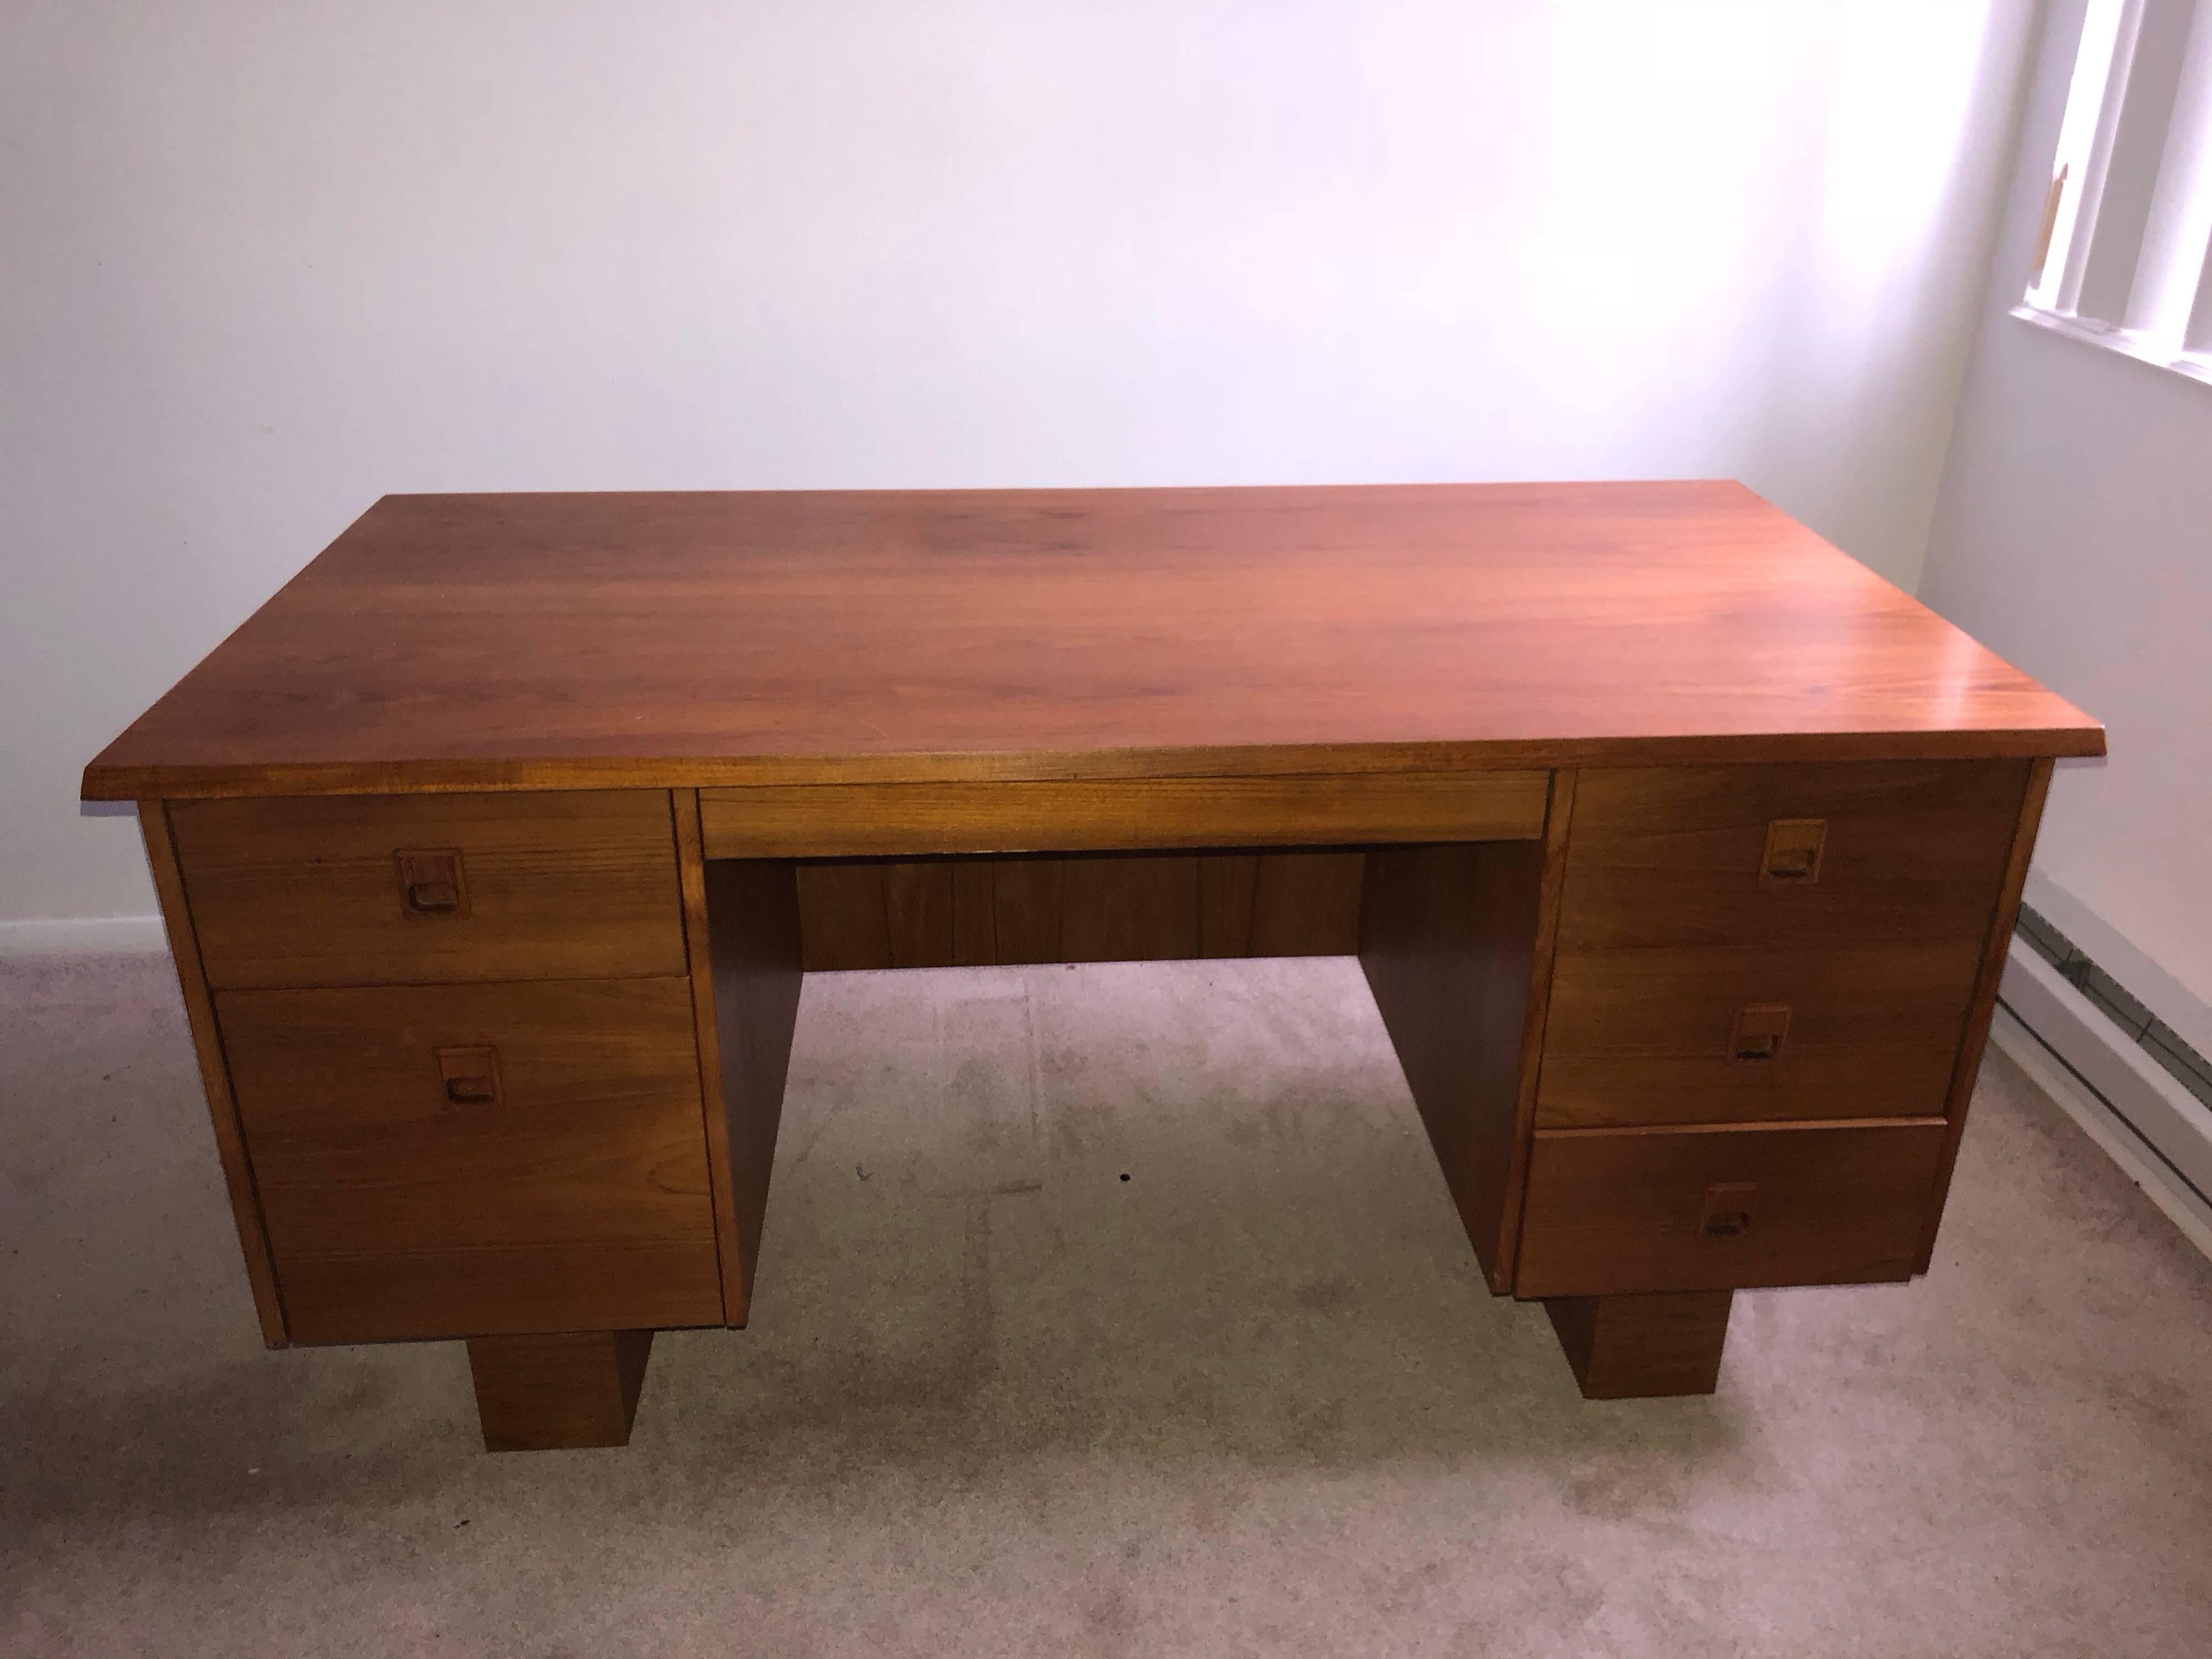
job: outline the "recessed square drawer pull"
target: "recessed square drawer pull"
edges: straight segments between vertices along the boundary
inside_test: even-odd
[[[1762,868],[1762,879],[1769,884],[1808,885],[1819,881],[1827,822],[1818,818],[1773,820],[1770,821]]]
[[[1739,1237],[1748,1231],[1757,1204],[1760,1187],[1755,1182],[1713,1183],[1707,1188],[1699,1230],[1701,1236],[1717,1238]]]
[[[435,1051],[447,1104],[458,1107],[500,1106],[503,1099],[496,1049],[491,1045],[443,1048]]]
[[[451,848],[400,850],[394,856],[404,910],[409,917],[462,919],[469,915],[469,900],[461,852]]]
[[[1743,1008],[1735,1019],[1730,1048],[1735,1060],[1751,1061],[1773,1060],[1780,1057],[1790,1025],[1791,1010],[1785,1005],[1754,1005]]]

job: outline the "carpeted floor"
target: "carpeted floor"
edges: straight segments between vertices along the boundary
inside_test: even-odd
[[[0,1103],[4,1103],[4,1491],[0,1491],[0,1649],[9,1654],[1097,1654],[2149,1656],[2212,1651],[2212,1271],[2115,1169],[2000,1057],[1987,1066],[1934,1272],[1915,1285],[1742,1295],[1714,1399],[1589,1406],[1579,1401],[1542,1312],[1484,1293],[1356,967],[1336,960],[823,975],[808,982],[751,1330],[661,1337],[628,1450],[485,1456],[479,1449],[459,1344],[265,1353],[259,1346],[167,961],[135,957],[0,963]]]

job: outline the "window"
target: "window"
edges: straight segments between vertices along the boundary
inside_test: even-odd
[[[2014,314],[2212,380],[2212,0],[2089,0],[2025,296]]]

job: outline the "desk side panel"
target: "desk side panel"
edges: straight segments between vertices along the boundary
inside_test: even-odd
[[[2015,928],[2022,893],[2054,768],[2053,761],[2043,758],[2030,763],[2000,893],[1987,930],[1978,975],[1947,1100],[1948,1128],[1935,1176],[1923,1237],[1914,1272],[1929,1271],[1974,1087],[1978,1079],[2010,941]]]
[[[724,1263],[725,1322],[741,1328],[749,1316],[802,980],[799,900],[795,867],[786,860],[711,860],[703,865],[704,923],[710,960],[720,1087],[720,1146],[726,1148],[726,1182],[717,1175],[717,1194],[727,1193],[729,1221],[722,1233],[736,1258]]]
[[[178,859],[166,802],[149,799],[137,803],[141,827],[179,980],[233,1214],[264,1343],[272,1349],[288,1346],[289,1335],[265,1224]]]
[[[1554,781],[1545,840],[1371,849],[1367,855],[1360,926],[1360,959],[1453,1198],[1492,1289],[1502,1292],[1512,1285],[1559,911],[1559,877],[1574,796],[1573,773]]]

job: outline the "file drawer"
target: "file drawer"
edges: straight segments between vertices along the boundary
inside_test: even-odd
[[[682,978],[629,981],[231,991],[216,995],[216,1007],[290,1333],[303,1342],[719,1324],[723,1316],[690,982]]]
[[[1584,770],[1578,775],[1557,944],[1560,955],[1697,945],[1808,946],[1984,939],[1996,906],[2028,777],[2026,761],[1803,763]]]
[[[1844,945],[1823,951],[1767,945],[1735,948],[1709,945],[1580,953],[1556,963],[1535,1121],[1540,1128],[1942,1115],[1972,999],[1982,946],[1979,937],[1921,944]]]
[[[1911,1276],[1932,1205],[1947,1130],[1941,1121],[1912,1124],[1538,1133],[1533,1150],[1514,1293],[1527,1297],[1747,1288],[1784,1285],[1895,1281]]]
[[[187,800],[171,804],[170,818],[207,977],[214,988],[642,976],[687,971],[671,806],[665,790],[565,793]]]

